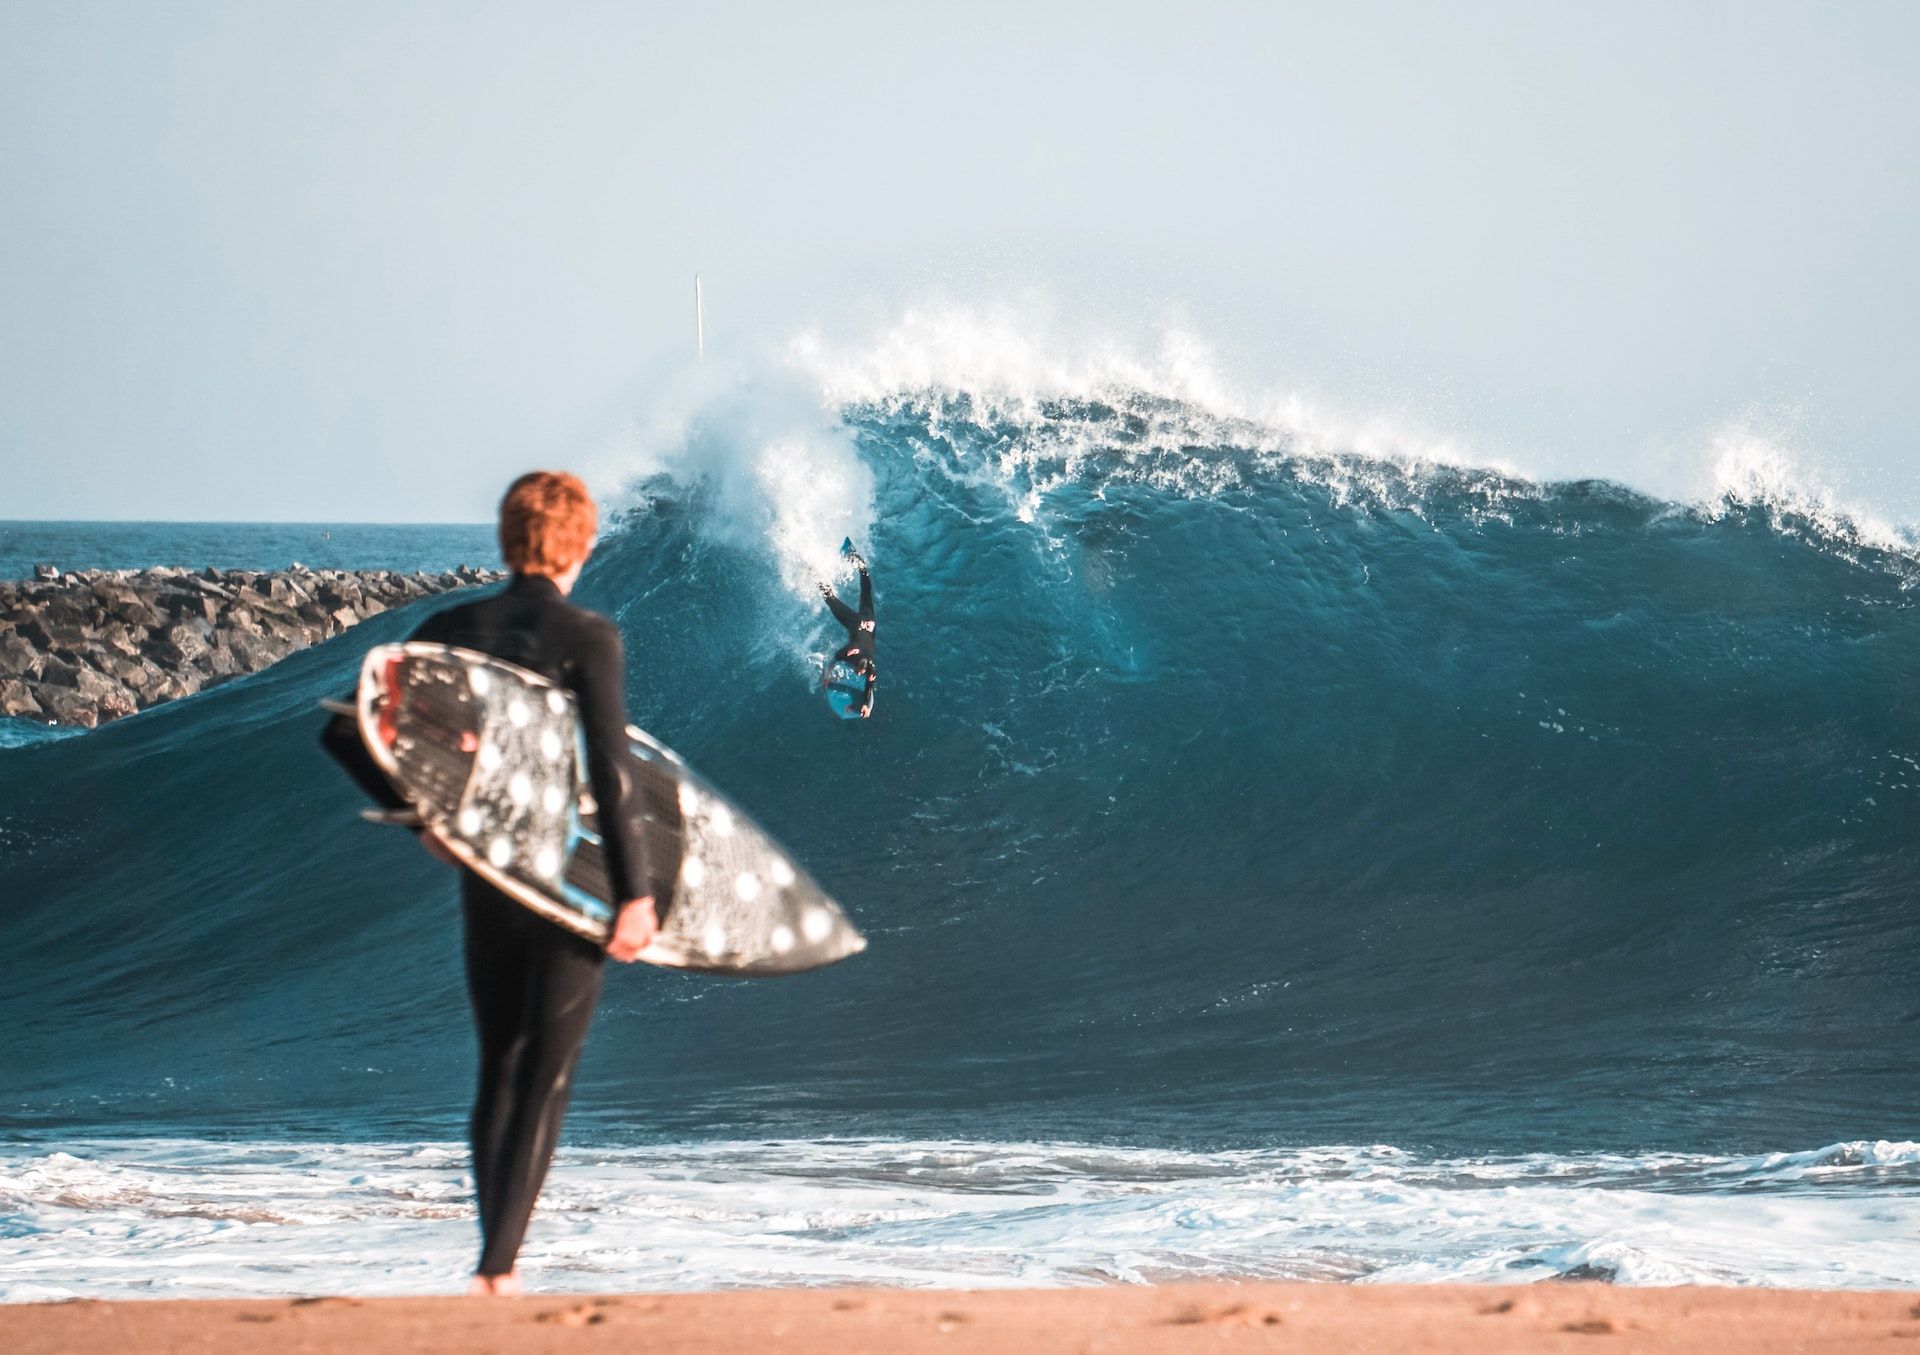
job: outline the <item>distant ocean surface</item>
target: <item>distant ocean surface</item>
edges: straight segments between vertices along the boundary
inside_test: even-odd
[[[831,419],[777,439],[721,409],[619,498],[577,596],[621,625],[633,715],[751,807],[861,922],[872,949],[840,967],[785,982],[724,982],[642,969],[612,974],[527,1267],[574,1289],[786,1283],[1041,1284],[1227,1276],[1920,1286],[1920,565],[1905,542],[1780,498],[1669,504],[1601,480],[1545,485],[1498,472],[1316,448],[1142,389],[1006,400],[970,387],[843,393]],[[472,1070],[451,879],[404,836],[358,823],[355,792],[317,750],[318,699],[344,690],[366,645],[406,634],[432,601],[209,693],[80,735],[0,746],[0,1297],[424,1290],[456,1285],[474,1240],[458,1144]],[[489,527],[0,524],[0,572],[150,564],[434,568],[495,563]],[[832,641],[810,589],[844,532],[873,559],[885,664],[876,719],[853,728],[825,716],[812,666]]]
[[[315,568],[449,571],[463,562],[478,567],[498,564],[493,525],[281,524],[0,521],[0,579],[31,578],[35,564],[51,564],[64,571],[179,566],[194,568],[286,569],[296,562]]]

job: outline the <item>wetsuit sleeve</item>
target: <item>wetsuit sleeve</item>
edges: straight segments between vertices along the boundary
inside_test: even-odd
[[[624,653],[617,630],[609,622],[590,627],[577,660],[574,685],[587,749],[588,779],[598,812],[609,879],[618,904],[653,893],[645,840],[638,814],[630,812],[629,797],[639,789],[627,767],[629,755],[624,703],[625,681]]]

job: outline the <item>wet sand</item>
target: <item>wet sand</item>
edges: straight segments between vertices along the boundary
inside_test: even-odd
[[[351,1352],[368,1355],[435,1352],[674,1351],[678,1355],[784,1355],[789,1352],[871,1355],[928,1352],[959,1355],[1145,1355],[1162,1352],[1651,1352],[1726,1353],[1920,1351],[1920,1294],[1703,1288],[1625,1289],[1596,1284],[1548,1284],[1526,1287],[1222,1284],[1014,1291],[785,1290],[663,1295],[533,1296],[513,1300],[312,1298],[287,1300],[76,1302],[0,1307],[0,1348],[17,1355],[68,1352]]]

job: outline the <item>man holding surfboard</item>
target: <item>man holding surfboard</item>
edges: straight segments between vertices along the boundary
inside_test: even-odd
[[[472,1157],[483,1243],[471,1294],[521,1293],[516,1259],[554,1150],[577,1062],[600,991],[605,957],[728,975],[789,974],[832,964],[865,950],[866,940],[817,881],[746,812],[659,741],[624,722],[624,654],[613,623],[566,602],[592,546],[597,514],[584,485],[574,476],[536,471],[515,481],[502,502],[498,536],[513,577],[504,590],[434,614],[405,643],[376,645],[364,656],[353,700],[321,703],[336,714],[322,738],[326,748],[381,807],[362,816],[415,830],[436,857],[460,867],[468,985],[480,1042],[480,1077],[471,1120]],[[871,673],[871,591],[863,586],[865,655]]]
[[[585,485],[574,475],[540,471],[516,479],[500,505],[499,538],[512,581],[499,593],[438,612],[412,638],[491,655],[542,676],[574,695],[585,743],[587,780],[601,811],[605,863],[618,906],[605,947],[535,913],[467,868],[461,878],[467,980],[479,1036],[481,1073],[469,1131],[483,1245],[470,1294],[513,1295],[523,1290],[515,1262],[556,1144],[576,1065],[599,996],[605,957],[629,963],[653,940],[658,924],[640,816],[620,811],[628,788],[620,760],[627,749],[624,658],[618,630],[607,619],[566,602],[591,549],[598,515]],[[368,791],[397,811],[407,806],[373,764],[344,716],[328,729],[326,745]],[[432,833],[421,834],[430,851],[451,864],[462,864]]]

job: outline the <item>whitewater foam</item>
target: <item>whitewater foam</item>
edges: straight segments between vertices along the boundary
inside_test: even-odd
[[[1389,468],[1404,476],[1443,467],[1517,478],[1513,466],[1404,417],[1350,416],[1301,391],[1264,389],[1229,379],[1215,350],[1190,332],[1169,328],[1141,346],[1109,335],[1082,336],[1051,328],[1031,314],[958,307],[911,308],[897,323],[866,343],[836,344],[817,331],[800,334],[788,345],[787,362],[818,385],[824,404],[844,410],[924,418],[935,438],[973,427],[992,436],[988,457],[1003,475],[1024,472],[1038,487],[1091,472],[1118,475],[1185,492],[1216,493],[1240,482],[1234,456],[1285,457],[1351,484],[1364,476],[1361,465]]]
[[[702,485],[710,495],[698,527],[707,540],[767,551],[784,585],[795,597],[812,599],[815,583],[838,572],[838,546],[847,536],[863,542],[873,518],[873,475],[856,450],[850,430],[808,390],[777,370],[748,373],[717,366],[683,375],[651,405],[650,412],[597,458],[601,473],[624,486],[613,498],[612,524],[617,530],[624,512],[651,508],[650,485],[662,474],[685,486]]]
[[[1911,556],[1920,542],[1914,530],[1833,489],[1818,469],[1823,461],[1749,413],[1695,437],[1625,481],[1599,466],[1570,477],[1562,466],[1552,479],[1523,469],[1520,462],[1553,463],[1547,449],[1515,459],[1402,413],[1354,413],[1300,390],[1229,378],[1221,355],[1193,333],[1171,328],[1144,340],[1072,332],[1049,321],[1043,308],[911,307],[898,321],[864,342],[835,342],[814,330],[790,341],[785,361],[818,387],[822,405],[845,412],[924,420],[932,437],[973,447],[998,475],[1022,481],[1017,502],[1022,520],[1033,521],[1047,490],[1084,475],[1129,478],[1182,493],[1217,494],[1241,485],[1241,459],[1268,471],[1279,468],[1326,488],[1335,503],[1423,513],[1433,488],[1477,501],[1477,513],[1505,520],[1510,502],[1548,498],[1559,483],[1594,478],[1636,487],[1710,519],[1737,510],[1759,509],[1775,528],[1847,552],[1862,548]]]
[[[1699,511],[1710,518],[1741,510],[1761,510],[1776,529],[1829,547],[1870,549],[1911,557],[1920,543],[1913,528],[1904,527],[1843,496],[1810,467],[1807,455],[1790,452],[1777,435],[1761,430],[1749,419],[1738,419],[1711,430],[1707,440],[1707,488],[1695,499]]]
[[[817,1140],[568,1148],[558,1157],[523,1260],[536,1285],[547,1290],[689,1290],[751,1285],[1039,1286],[1234,1278],[1520,1283],[1571,1275],[1635,1284],[1709,1283],[1822,1287],[1920,1287],[1920,1144],[1848,1142],[1806,1152],[1727,1157],[1681,1154],[1429,1158],[1381,1145],[1203,1153],[1065,1143]],[[218,1143],[191,1139],[73,1143],[59,1150],[16,1144],[0,1153],[0,1297],[13,1301],[70,1297],[431,1293],[458,1289],[475,1241],[459,1145]]]

